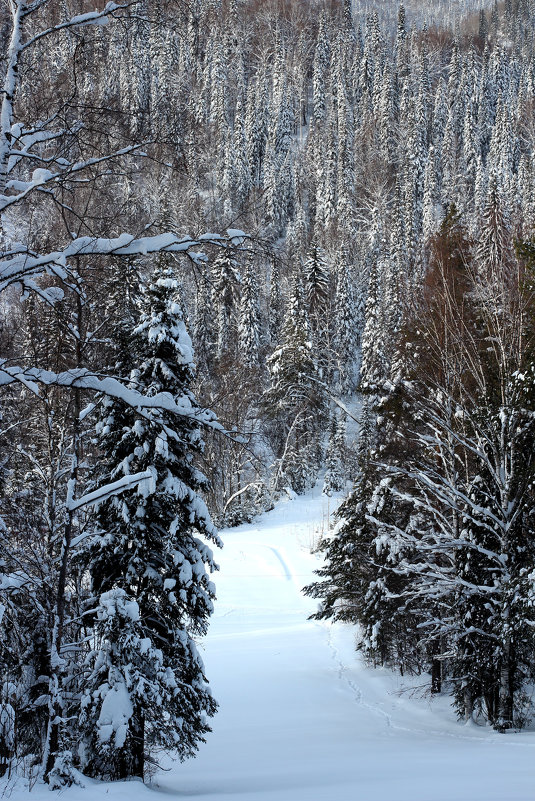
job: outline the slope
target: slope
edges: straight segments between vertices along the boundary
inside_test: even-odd
[[[535,797],[535,732],[500,735],[489,729],[458,724],[446,698],[430,702],[420,689],[427,676],[408,682],[386,671],[365,668],[354,651],[355,631],[350,627],[307,621],[314,603],[302,596],[299,589],[311,579],[318,560],[309,552],[329,514],[327,499],[316,490],[306,496],[282,502],[255,523],[223,532],[225,548],[221,555],[216,612],[204,648],[204,658],[214,693],[221,706],[206,744],[196,759],[180,765],[164,761],[167,771],[157,774],[151,787],[129,783],[107,784],[85,780],[85,789],[74,787],[61,793],[63,801],[93,801],[104,796],[111,801],[136,801],[160,796],[188,801],[387,801],[532,801]],[[38,801],[51,798],[45,787],[35,786],[30,797]],[[17,801],[27,794],[19,787],[11,788]]]
[[[204,654],[215,694],[221,704],[213,734],[197,759],[158,779],[160,789],[184,799],[290,801],[330,801],[337,798],[364,801],[526,801],[535,797],[534,782],[535,733],[501,735],[479,727],[458,725],[446,698],[431,703],[418,689],[428,678],[422,676],[408,685],[390,672],[363,667],[354,650],[354,629],[305,620],[314,603],[300,595],[300,588],[311,579],[318,560],[309,549],[325,519],[328,501],[317,492],[281,504],[255,524],[225,532],[218,589],[219,602]]]

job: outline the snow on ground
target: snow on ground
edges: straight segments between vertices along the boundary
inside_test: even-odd
[[[195,759],[182,764],[168,762],[149,787],[136,783],[106,784],[86,781],[86,789],[72,788],[61,793],[62,801],[142,801],[161,797],[186,801],[465,801],[535,801],[535,731],[500,735],[490,729],[458,724],[446,697],[431,702],[422,692],[410,693],[402,680],[388,671],[365,668],[354,650],[354,630],[350,627],[306,620],[316,603],[302,596],[300,588],[311,580],[319,558],[309,553],[335,504],[317,490],[304,497],[283,501],[256,522],[223,532],[225,547],[220,556],[221,571],[217,578],[218,600],[210,631],[203,646],[206,669],[221,710],[213,721],[213,731]],[[19,787],[13,788],[11,798],[41,801],[52,798],[46,788],[35,786],[30,797]],[[427,676],[411,684],[423,684]]]

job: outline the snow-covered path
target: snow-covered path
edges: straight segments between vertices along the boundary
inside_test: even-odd
[[[499,735],[485,728],[459,726],[446,698],[430,704],[426,698],[411,698],[409,693],[399,694],[400,680],[388,672],[365,669],[354,652],[354,631],[349,627],[316,623],[306,619],[316,603],[303,597],[299,589],[311,579],[319,561],[309,551],[327,514],[327,499],[318,492],[280,504],[257,523],[224,532],[225,548],[220,558],[221,572],[217,579],[218,602],[204,654],[208,674],[221,707],[207,744],[200,749],[199,757],[158,778],[160,790],[181,799],[202,799],[206,801],[346,801],[533,801],[535,797],[535,733]]]
[[[319,623],[306,620],[316,603],[302,596],[300,589],[311,580],[319,561],[309,552],[328,513],[327,500],[317,491],[305,497],[285,502],[253,524],[223,532],[225,547],[220,555],[221,572],[217,577],[218,603],[204,648],[205,667],[220,707],[206,744],[201,747],[197,758],[186,763],[165,765],[169,770],[156,776],[153,784],[87,782],[85,789],[74,787],[61,793],[62,801],[143,801],[160,797],[180,801],[460,801],[535,801],[535,732],[499,735],[488,729],[458,725],[446,698],[430,703],[427,698],[401,691],[401,680],[389,672],[364,668],[355,652],[352,627]],[[50,801],[51,795],[44,787],[36,786],[29,797],[19,786],[10,795],[16,801]]]

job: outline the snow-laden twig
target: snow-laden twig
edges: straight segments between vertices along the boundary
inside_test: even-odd
[[[98,489],[86,494],[74,500],[72,498],[67,505],[68,511],[74,511],[78,509],[97,505],[102,503],[109,498],[141,484],[145,481],[150,480],[153,476],[152,470],[145,471],[125,476]]]

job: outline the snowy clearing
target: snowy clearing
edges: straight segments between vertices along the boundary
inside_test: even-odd
[[[149,787],[133,782],[110,784],[85,780],[85,788],[73,787],[61,793],[62,801],[92,801],[97,798],[134,801],[158,797],[211,801],[353,801],[532,801],[535,797],[535,731],[500,735],[489,729],[458,724],[447,697],[430,702],[422,693],[411,693],[405,681],[387,671],[364,668],[354,649],[354,631],[351,627],[307,621],[315,603],[301,595],[300,588],[311,580],[319,559],[309,552],[335,503],[316,491],[304,497],[284,501],[253,524],[222,532],[226,549],[220,554],[221,573],[217,576],[218,602],[204,649],[205,666],[221,710],[213,721],[213,731],[197,758],[181,765],[168,762]],[[10,785],[6,793],[18,801],[24,797],[40,801],[52,798],[45,787],[37,784],[29,797],[22,787]],[[412,681],[417,686],[427,679]]]

